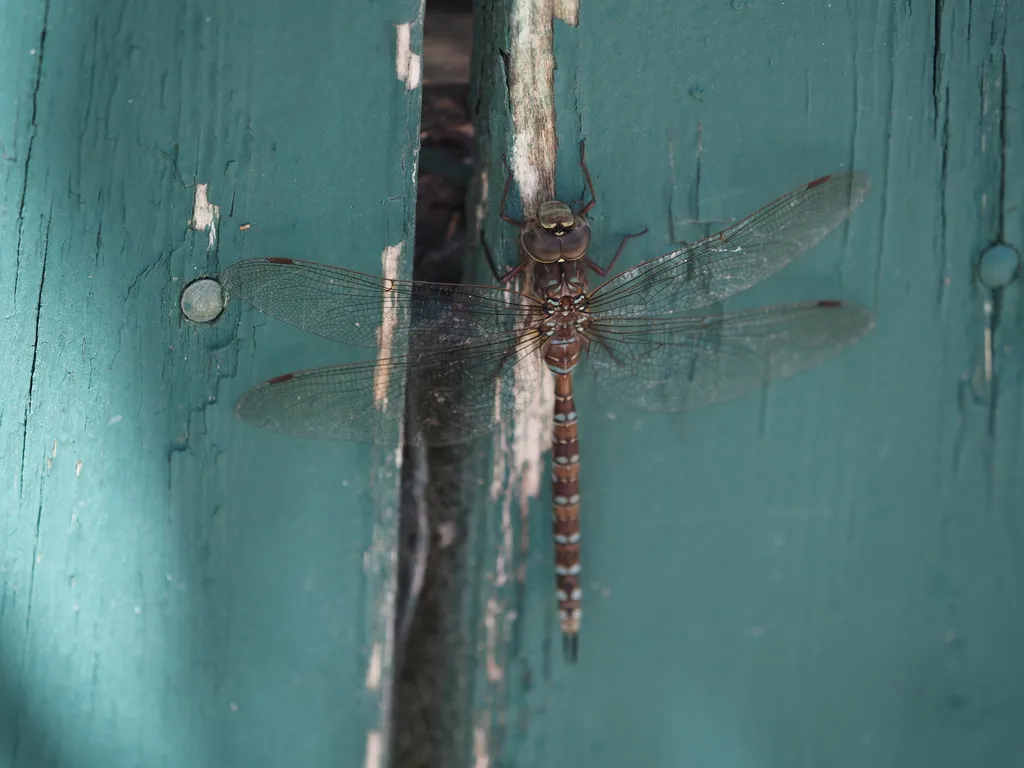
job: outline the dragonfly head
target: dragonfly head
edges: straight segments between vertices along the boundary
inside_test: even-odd
[[[536,217],[528,222],[522,232],[521,239],[522,246],[530,258],[541,263],[551,263],[580,260],[586,254],[591,238],[591,228],[586,219],[573,213],[569,206],[559,201],[555,200],[542,203]]]

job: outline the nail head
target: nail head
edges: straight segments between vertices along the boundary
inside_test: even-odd
[[[225,309],[225,295],[218,281],[204,276],[195,280],[186,285],[182,291],[180,302],[181,311],[188,320],[198,323],[210,323],[217,319]]]
[[[979,262],[978,273],[979,280],[987,287],[991,289],[1002,287],[1013,281],[1019,271],[1020,263],[1020,255],[1014,247],[1005,243],[996,243],[985,250],[982,254]]]

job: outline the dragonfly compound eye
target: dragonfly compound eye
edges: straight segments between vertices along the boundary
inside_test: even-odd
[[[573,215],[567,206],[556,201],[543,204],[537,219],[528,223],[522,232],[521,241],[528,256],[535,261],[543,263],[578,260],[586,254],[591,238],[591,229],[589,224],[584,218]]]

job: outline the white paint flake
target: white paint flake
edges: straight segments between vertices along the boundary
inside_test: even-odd
[[[475,214],[476,220],[482,222],[486,220],[487,212],[489,204],[489,174],[487,168],[483,166],[479,173],[479,187],[480,191],[475,210]]]
[[[421,55],[413,52],[411,48],[411,23],[396,24],[396,72],[398,79],[405,83],[406,89],[411,91],[419,87],[421,82],[422,64]]]
[[[367,735],[367,740],[365,754],[364,768],[382,768],[383,753],[381,735],[378,730],[370,730]]]
[[[554,0],[553,15],[570,26],[577,26],[579,14],[579,0]]]
[[[493,597],[487,600],[484,621],[486,636],[486,673],[488,681],[493,684],[499,683],[504,677],[504,670],[498,659],[499,651],[499,642],[502,638],[501,627],[501,619],[503,615],[503,609],[501,603]]]
[[[554,408],[554,378],[538,353],[523,361],[523,365],[531,365],[541,369],[533,374],[540,377],[540,389],[533,391],[533,399],[525,402],[522,388],[517,393],[517,412],[522,415],[515,423],[515,434],[513,442],[515,462],[520,478],[519,492],[523,498],[535,498],[539,495],[543,475],[544,463],[543,454],[551,449],[553,424],[552,415]]]
[[[217,232],[216,227],[220,212],[219,206],[211,204],[208,198],[208,183],[197,183],[195,187],[193,211],[189,226],[193,231],[207,231],[209,235],[208,249],[212,249],[216,243]]]
[[[492,420],[499,425],[496,435],[496,446],[489,496],[491,502],[497,502],[508,483],[506,461],[509,452],[508,437],[508,422],[504,411],[503,400],[504,380],[499,378],[496,382],[495,387],[494,414]]]
[[[379,690],[381,681],[382,671],[382,647],[380,643],[374,643],[371,649],[370,659],[367,669],[365,681],[365,687],[369,690],[374,691]]]
[[[384,278],[383,293],[382,323],[378,331],[378,353],[374,379],[374,400],[376,408],[383,412],[388,406],[388,388],[391,371],[390,366],[381,364],[392,357],[392,345],[393,337],[398,321],[395,304],[390,287],[397,278],[401,255],[404,245],[404,241],[394,245],[385,247],[382,256],[382,270]]]
[[[485,727],[477,725],[474,729],[474,761],[473,768],[489,768],[490,764],[489,758],[487,732]]]

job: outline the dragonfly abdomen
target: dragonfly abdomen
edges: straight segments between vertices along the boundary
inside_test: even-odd
[[[560,623],[567,657],[575,661],[578,635],[582,617],[581,605],[582,595],[580,575],[580,530],[579,509],[580,505],[578,428],[571,374],[564,373],[555,375],[555,402],[553,416],[553,528],[555,559],[556,593]]]

